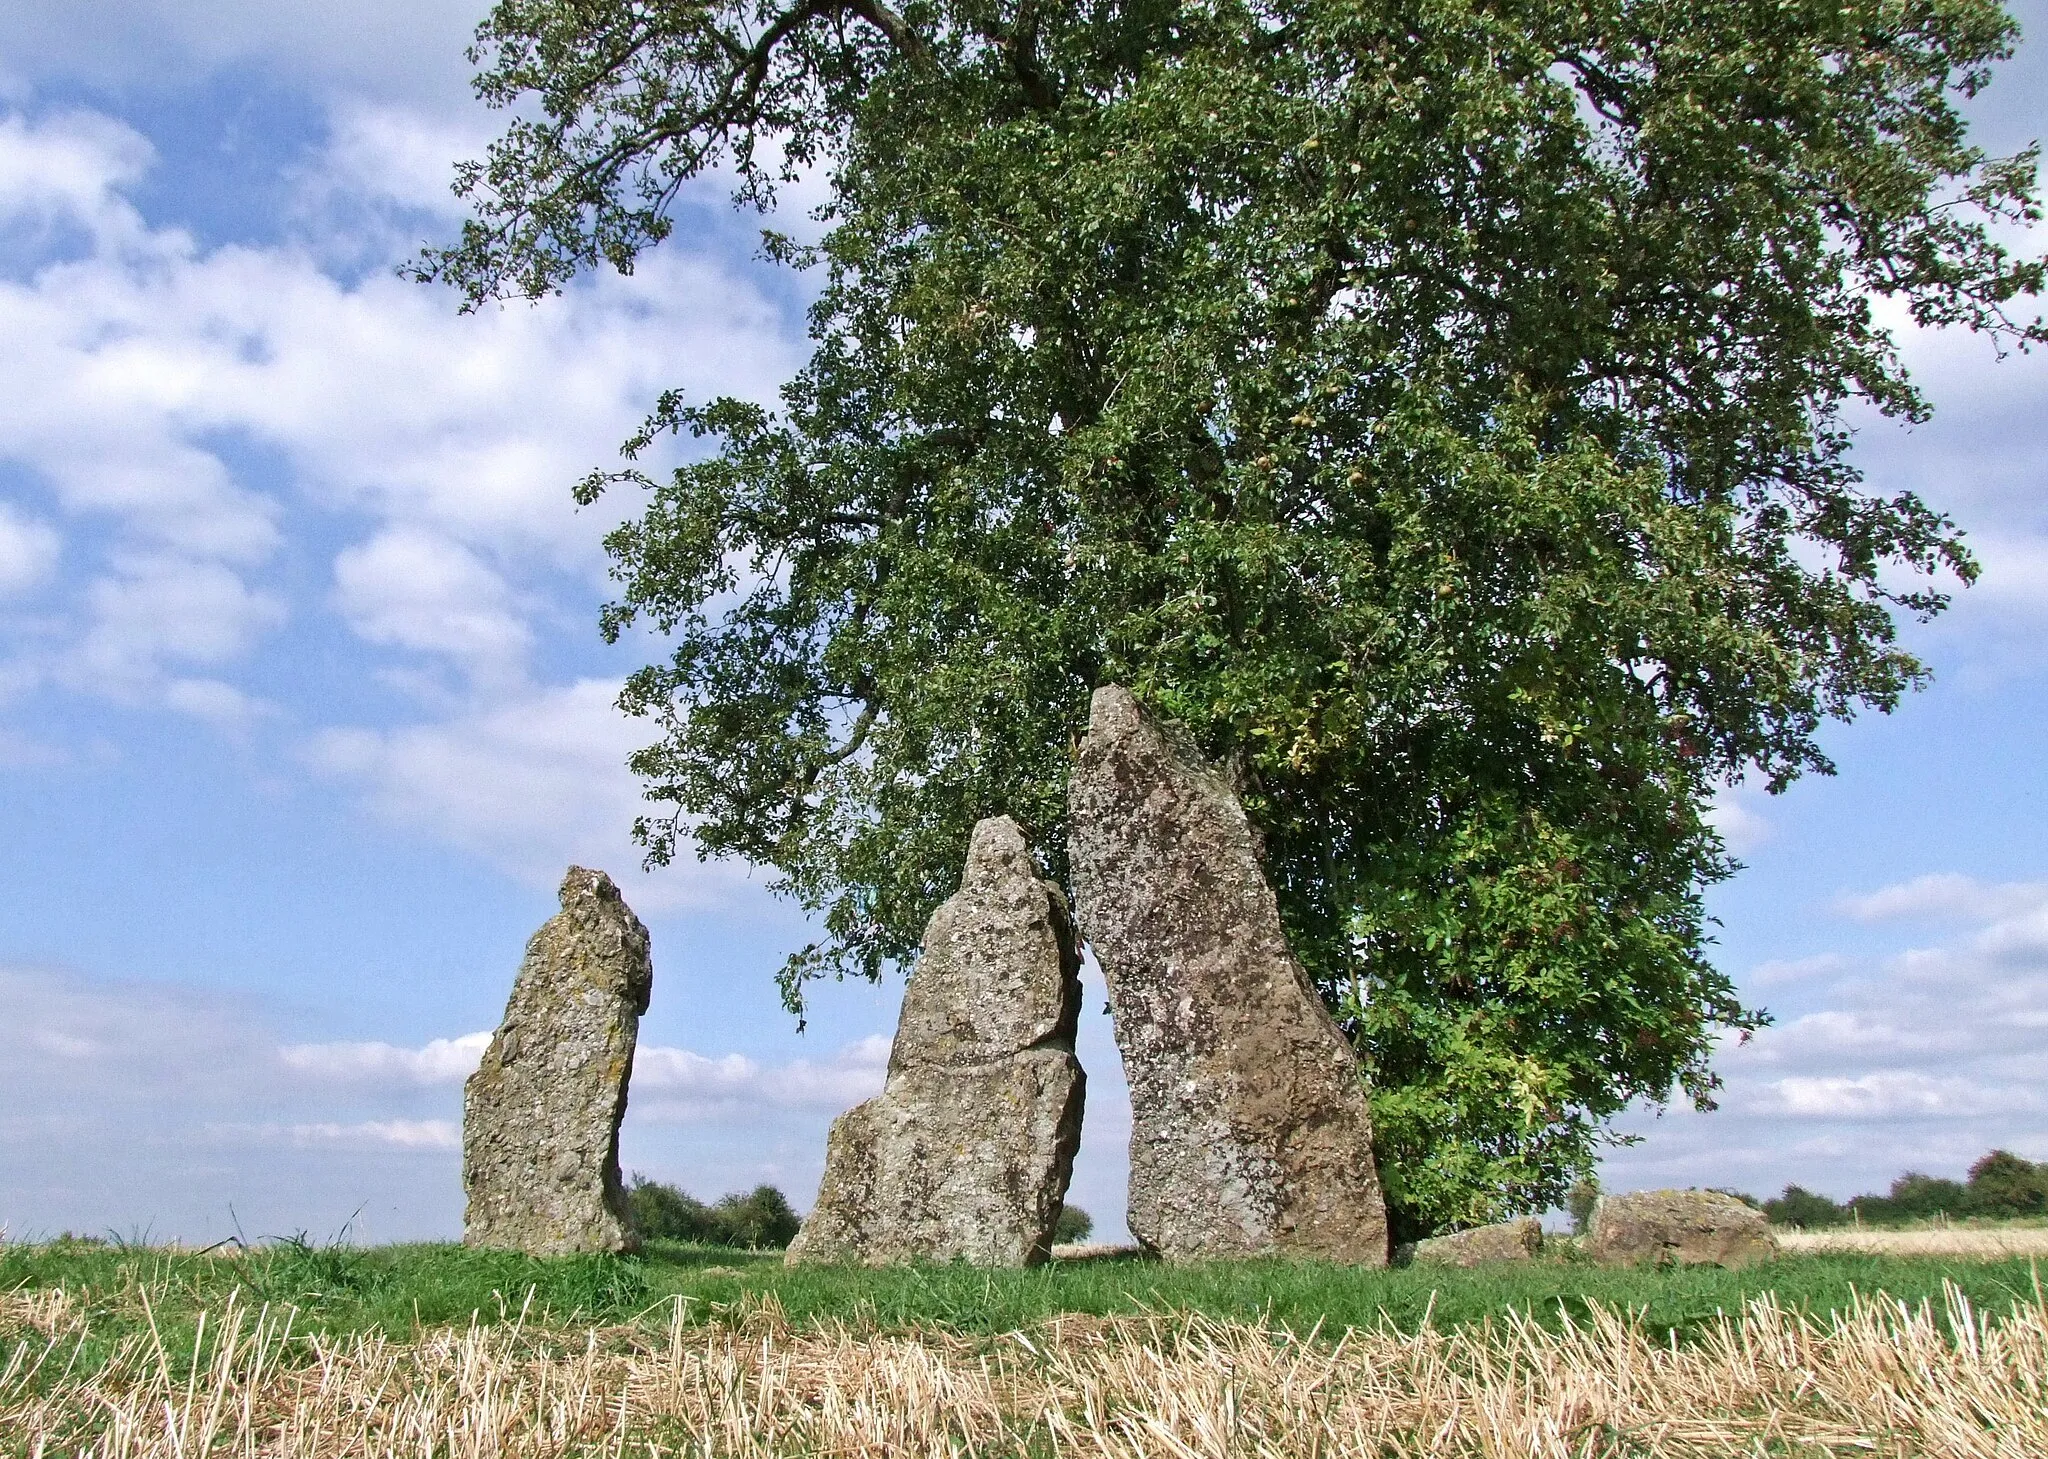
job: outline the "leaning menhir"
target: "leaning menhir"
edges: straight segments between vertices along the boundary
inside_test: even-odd
[[[528,944],[502,1023],[464,1091],[464,1174],[467,1199],[464,1241],[470,1245],[521,1250],[537,1255],[627,1251],[638,1246],[627,1213],[618,1159],[618,1130],[624,1113],[639,1018],[649,1004],[652,981],[648,934],[605,873],[571,866],[560,888],[561,912],[542,926]]]
[[[1243,806],[1232,789],[1176,727],[1154,722],[1122,686],[1097,689],[1070,787],[1070,857],[1080,928],[1104,970],[1132,1101],[1128,1225],[1142,1245],[1172,1260],[1287,1253],[1365,1265],[1384,1265],[1389,1257],[1385,1206],[1372,1152],[1368,1093],[1360,1066],[1289,948]]]
[[[788,1263],[888,1264],[961,1259],[983,1266],[1020,1266],[1046,1259],[1079,1142],[1085,1080],[1073,1052],[1080,993],[1072,928],[1061,893],[1038,876],[1021,830],[1007,816],[980,821],[974,830],[961,887],[931,918],[903,1003],[884,1093],[839,1117],[829,1135],[826,1171],[817,1201],[787,1255]]]

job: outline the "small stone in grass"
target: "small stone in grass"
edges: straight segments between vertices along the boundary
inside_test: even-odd
[[[1532,1260],[1540,1253],[1542,1242],[1541,1224],[1536,1217],[1523,1217],[1422,1240],[1412,1247],[1411,1260],[1418,1265],[1465,1267]]]

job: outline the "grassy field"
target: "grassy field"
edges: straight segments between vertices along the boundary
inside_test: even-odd
[[[287,1244],[204,1253],[82,1242],[0,1246],[0,1292],[64,1288],[110,1340],[142,1323],[142,1294],[165,1330],[180,1329],[239,1290],[245,1303],[294,1308],[298,1331],[340,1335],[366,1330],[400,1338],[423,1326],[510,1321],[525,1311],[532,1325],[668,1323],[677,1298],[687,1324],[732,1322],[770,1297],[793,1325],[839,1320],[867,1330],[945,1329],[962,1334],[992,1336],[1067,1314],[1101,1317],[1180,1313],[1230,1321],[1263,1321],[1295,1331],[1393,1325],[1411,1332],[1427,1317],[1438,1327],[1454,1328],[1518,1312],[1549,1326],[1600,1307],[1636,1311],[1651,1336],[1687,1338],[1767,1291],[1793,1310],[1847,1311],[1855,1295],[1882,1292],[1910,1303],[1941,1300],[1950,1283],[1980,1311],[2000,1313],[2035,1302],[2034,1270],[2028,1259],[1911,1259],[1871,1252],[1802,1254],[1756,1269],[1609,1270],[1571,1259],[1470,1271],[1410,1267],[1379,1272],[1279,1260],[1175,1267],[1131,1256],[1054,1263],[1029,1271],[983,1271],[961,1266],[879,1270],[783,1267],[779,1255],[658,1244],[643,1258],[536,1259],[445,1244],[359,1248]]]
[[[188,1459],[211,1453],[326,1456],[898,1454],[1303,1455],[1518,1455],[1895,1454],[2039,1459],[2048,1453],[2048,1314],[2030,1261],[1903,1258],[1864,1253],[1801,1254],[1754,1270],[1608,1271],[1566,1259],[1509,1269],[1357,1271],[1278,1261],[1176,1269],[1124,1256],[997,1274],[948,1267],[877,1272],[782,1269],[778,1258],[662,1246],[643,1259],[534,1260],[443,1245],[358,1249],[291,1245],[206,1254],[65,1241],[0,1247],[0,1455]]]

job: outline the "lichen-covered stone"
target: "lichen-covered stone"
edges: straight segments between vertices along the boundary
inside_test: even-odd
[[[629,1220],[618,1160],[618,1130],[624,1114],[639,1017],[648,1006],[653,981],[648,934],[605,873],[571,866],[560,888],[561,911],[530,939],[501,1024],[464,1092],[465,1243],[545,1255],[632,1250],[638,1245]]]
[[[1419,1265],[1466,1267],[1533,1260],[1541,1251],[1543,1228],[1536,1217],[1522,1217],[1426,1239],[1414,1244],[1410,1260]]]
[[[825,1176],[817,1199],[787,1255],[788,1263],[892,1264],[960,1259],[981,1266],[1023,1266],[1046,1259],[1079,1142],[1085,1080],[1073,1051],[1079,1008],[1078,960],[1064,898],[1037,874],[1021,830],[1006,816],[981,821],[974,830],[960,890],[934,913],[904,998],[884,1092],[841,1116],[829,1133]]]
[[[1258,856],[1253,829],[1236,793],[1176,728],[1150,719],[1126,689],[1107,685],[1093,694],[1090,726],[1070,782],[1070,859],[1081,929],[1105,973],[1132,1103],[1128,1225],[1142,1245],[1172,1260],[1194,1260],[1283,1253],[1365,1265],[1384,1265],[1388,1258],[1386,1212],[1373,1155],[1368,1091],[1360,1066],[1292,954]]]
[[[1776,1257],[1779,1247],[1763,1214],[1733,1197],[1712,1191],[1665,1189],[1602,1197],[1593,1209],[1585,1249],[1594,1260],[1606,1265],[1699,1264],[1741,1267]]]

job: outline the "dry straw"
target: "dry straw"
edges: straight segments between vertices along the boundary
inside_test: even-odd
[[[1905,1257],[1945,1257],[1992,1260],[2048,1256],[2048,1226],[1999,1225],[1995,1226],[1961,1226],[1941,1225],[1909,1229],[1838,1228],[1777,1233],[1781,1248],[1793,1253],[1848,1252]]]
[[[292,1337],[289,1318],[231,1303],[206,1324],[189,1367],[172,1360],[154,1322],[88,1375],[77,1360],[89,1326],[62,1291],[0,1294],[0,1331],[16,1334],[0,1359],[0,1452],[36,1458],[199,1459],[206,1455],[482,1459],[488,1456],[951,1456],[1030,1454],[1175,1459],[1251,1456],[1386,1459],[1412,1455],[1579,1459],[1595,1456],[1896,1455],[2036,1459],[2048,1454],[2048,1303],[1987,1319],[1951,1287],[1944,1311],[1870,1298],[1822,1319],[1800,1315],[1766,1295],[1688,1344],[1657,1341],[1624,1314],[1603,1310],[1553,1329],[1517,1317],[1488,1327],[1297,1336],[1262,1325],[1190,1319],[1062,1319],[1000,1339],[789,1327],[771,1298],[727,1324],[646,1329],[536,1330],[519,1323],[426,1331],[413,1339]]]

